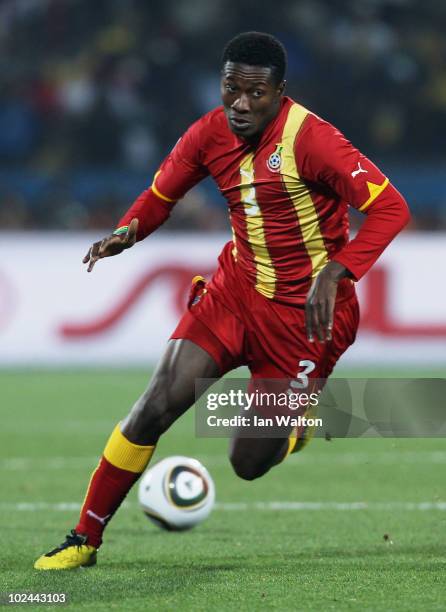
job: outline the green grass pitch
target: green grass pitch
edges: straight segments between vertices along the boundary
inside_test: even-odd
[[[111,430],[144,387],[148,376],[140,371],[24,372],[0,372],[1,396],[0,458],[1,472],[1,516],[0,591],[67,592],[71,608],[78,610],[176,610],[183,611],[236,610],[371,610],[375,611],[445,610],[446,531],[445,440],[402,439],[314,440],[309,447],[256,482],[243,482],[234,475],[226,458],[228,441],[220,439],[196,439],[192,413],[182,418],[160,443],[154,460],[173,454],[186,454],[202,460],[215,479],[218,505],[208,521],[187,533],[164,533],[151,524],[137,508],[135,489],[108,528],[95,568],[60,573],[36,572],[32,566],[36,557],[58,544],[75,524],[78,512],[74,504],[80,504],[92,469]],[[46,609],[42,606],[26,605],[28,609]]]

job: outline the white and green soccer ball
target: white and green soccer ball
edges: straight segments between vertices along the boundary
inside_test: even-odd
[[[214,483],[208,471],[197,459],[181,456],[173,456],[164,459],[148,469],[142,476],[139,483],[138,496],[139,503],[143,511],[150,520],[160,527],[170,531],[177,531],[189,529],[204,521],[209,515],[215,503],[215,488]]]

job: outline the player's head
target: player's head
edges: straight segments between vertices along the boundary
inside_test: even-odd
[[[223,52],[222,61],[221,95],[230,129],[236,134],[248,140],[259,136],[266,126],[275,116],[279,110],[281,97],[285,88],[286,52],[283,46],[276,38],[269,34],[257,32],[244,32],[229,41]]]

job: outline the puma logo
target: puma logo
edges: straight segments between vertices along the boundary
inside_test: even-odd
[[[351,175],[354,179],[359,173],[368,173],[368,171],[363,169],[360,164],[360,162],[358,162],[358,169],[352,172]]]
[[[88,515],[100,522],[103,525],[105,525],[107,520],[111,517],[111,514],[104,516],[106,517],[101,517],[89,509],[87,511],[87,515]]]

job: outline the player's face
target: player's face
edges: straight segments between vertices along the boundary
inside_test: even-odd
[[[240,63],[226,62],[222,69],[221,90],[222,99],[229,126],[232,132],[243,138],[252,139],[260,135],[268,124],[278,113],[280,106],[280,101],[285,85],[284,81],[279,84],[275,82],[271,67],[252,66]]]

